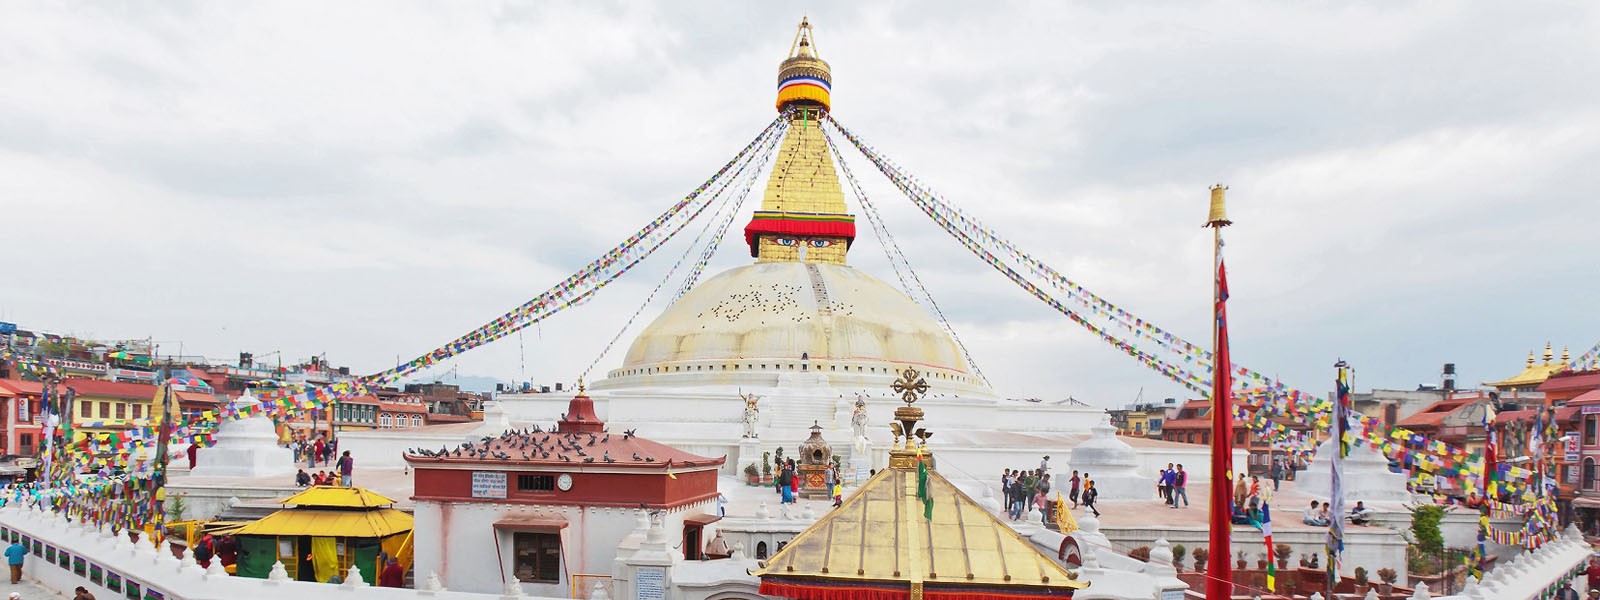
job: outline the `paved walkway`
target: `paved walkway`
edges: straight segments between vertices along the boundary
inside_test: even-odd
[[[9,577],[3,577],[7,583],[0,583],[0,600],[8,597],[11,592],[20,592],[23,600],[49,599],[64,598],[65,596],[29,580],[25,577],[21,583],[15,585],[9,584]]]

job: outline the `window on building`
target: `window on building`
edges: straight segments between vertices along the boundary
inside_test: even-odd
[[[1585,415],[1584,422],[1584,436],[1583,445],[1595,445],[1597,442],[1597,420],[1600,416],[1594,415]]]
[[[515,575],[520,581],[530,582],[554,583],[560,581],[560,538],[558,533],[532,532],[515,532],[513,538],[514,563],[513,567]]]
[[[554,482],[555,478],[553,475],[536,475],[524,474],[517,477],[517,489],[520,491],[553,491],[555,488]]]
[[[1201,444],[1209,444],[1210,442],[1209,436],[1209,432],[1201,432]]]
[[[379,421],[380,427],[387,428],[391,426],[391,419],[389,414],[386,413],[381,415]]]
[[[139,419],[143,417],[143,405],[139,404],[132,404],[132,419]]]
[[[34,438],[33,434],[27,433],[20,434],[19,442],[23,455],[31,455],[35,453],[34,444]]]
[[[85,417],[92,417],[93,402],[86,400],[80,402],[80,416]]]
[[[422,424],[422,419],[421,415],[415,415],[415,414],[411,416],[411,425],[414,427],[420,427]]]
[[[1247,432],[1243,431],[1238,431],[1235,435],[1235,445],[1243,446],[1247,444]]]
[[[116,410],[115,412],[117,420],[125,420],[127,411],[127,403],[123,403],[119,402],[116,406]]]
[[[768,546],[765,540],[757,543],[756,552],[756,560],[765,560],[768,556]]]
[[[1595,490],[1596,464],[1593,458],[1585,458],[1583,462],[1582,483],[1582,488],[1588,490]]]

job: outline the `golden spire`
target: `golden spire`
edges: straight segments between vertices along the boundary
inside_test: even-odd
[[[1548,341],[1543,355],[1543,360],[1544,364],[1550,364],[1553,358],[1553,353],[1552,344]]]
[[[1225,207],[1225,193],[1228,187],[1218,183],[1209,188],[1211,192],[1210,208],[1205,227],[1221,227],[1229,225],[1232,223],[1226,216]]]
[[[780,64],[776,107],[780,112],[791,106],[819,107],[826,112],[831,106],[831,69],[827,62],[821,59],[816,53],[812,28],[807,19],[803,18],[798,27],[787,59]]]
[[[1561,356],[1561,364],[1570,364],[1570,357],[1569,348],[1564,345],[1563,350]]]
[[[854,217],[848,213],[833,160],[822,133],[822,121],[830,108],[831,71],[827,63],[816,56],[810,23],[803,19],[798,28],[787,59],[779,65],[777,108],[787,114],[791,122],[774,159],[774,166],[759,209],[745,230],[746,241],[758,262],[793,262],[845,264],[846,252],[855,235]]]
[[[1535,351],[1530,349],[1526,362],[1529,367],[1533,366],[1535,363]]]

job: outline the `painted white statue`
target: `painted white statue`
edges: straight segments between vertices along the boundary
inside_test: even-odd
[[[853,433],[852,441],[853,447],[860,451],[865,447],[866,435],[867,413],[865,396],[858,393],[856,397],[855,407],[851,418],[851,422]]]
[[[741,394],[740,397],[745,401],[745,407],[743,417],[744,433],[743,437],[753,439],[758,438],[759,410],[758,405],[760,397],[752,392],[751,394]]]

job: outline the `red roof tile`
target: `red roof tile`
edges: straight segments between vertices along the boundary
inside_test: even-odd
[[[1600,389],[1600,371],[1580,371],[1576,372],[1564,372],[1553,375],[1538,386],[1537,391],[1544,392],[1577,390],[1584,389]]]
[[[464,450],[458,445],[450,448],[447,456],[429,456],[409,452],[403,458],[413,464],[506,464],[552,466],[576,466],[591,464],[599,466],[665,469],[669,461],[680,467],[718,465],[726,461],[726,457],[711,458],[687,452],[657,442],[618,432],[583,434],[539,433],[511,431],[489,441],[473,443]]]
[[[74,390],[79,397],[108,398],[142,400],[149,401],[155,397],[157,387],[151,384],[137,383],[114,382],[94,379],[80,379],[74,378],[65,380],[61,383],[64,388]]]
[[[1596,389],[1577,396],[1567,402],[1568,407],[1588,405],[1596,404],[1600,404],[1600,389]]]
[[[10,397],[31,396],[38,396],[42,395],[43,384],[40,382],[35,382],[23,380],[7,379],[0,379],[0,395],[5,395]]]
[[[1403,427],[1437,427],[1441,425],[1444,417],[1465,405],[1478,398],[1450,398],[1436,402],[1419,412],[1402,419],[1397,425]]]

